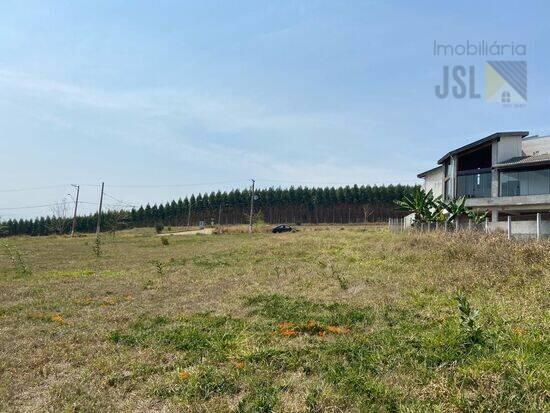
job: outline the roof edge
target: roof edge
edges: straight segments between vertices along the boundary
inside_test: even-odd
[[[441,165],[439,165],[435,167],[426,171],[422,172],[417,175],[418,178],[422,178],[426,176],[428,174],[442,168],[443,166]]]
[[[498,132],[494,133],[476,141],[458,148],[447,153],[442,158],[438,160],[438,164],[441,164],[450,157],[465,151],[495,140],[502,137],[517,136],[524,138],[529,135],[529,131],[510,131],[506,132]]]

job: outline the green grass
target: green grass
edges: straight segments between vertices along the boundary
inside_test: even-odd
[[[163,245],[151,230],[129,231],[103,239],[99,258],[92,252],[93,238],[16,238],[9,241],[32,272],[21,278],[10,257],[0,255],[0,411],[149,411],[236,412],[449,411],[546,411],[549,407],[550,367],[548,294],[550,255],[549,244],[518,244],[483,235],[391,234],[384,231],[345,230],[307,231],[291,234],[228,234],[197,237],[171,237],[168,245]]]

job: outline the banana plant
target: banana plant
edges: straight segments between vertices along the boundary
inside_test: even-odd
[[[426,193],[425,191],[419,188],[415,188],[411,194],[406,196],[401,200],[395,201],[396,205],[402,210],[415,214],[414,222],[419,223],[434,222],[439,217],[440,211],[439,205],[441,201],[441,197],[434,197],[432,190]]]
[[[468,210],[467,213],[468,217],[473,220],[475,224],[480,224],[484,222],[488,216],[489,212],[490,211],[482,211]]]
[[[468,213],[469,209],[465,206],[466,198],[465,196],[447,201],[441,201],[447,213],[446,217],[447,223],[454,220],[461,215]]]

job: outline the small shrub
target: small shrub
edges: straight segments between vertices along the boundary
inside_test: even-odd
[[[102,240],[100,236],[98,235],[96,238],[92,247],[92,249],[96,257],[100,257],[102,254]]]
[[[483,343],[483,335],[482,328],[479,326],[478,321],[479,311],[472,308],[464,292],[459,292],[456,297],[456,300],[458,304],[461,331],[464,339],[464,346],[467,348]]]
[[[164,265],[161,261],[157,260],[156,260],[152,262],[156,269],[158,275],[162,276],[163,274],[164,276]]]
[[[155,224],[155,229],[157,233],[158,234],[162,233],[163,229],[164,231],[164,225],[162,223],[159,223]]]
[[[18,275],[23,276],[31,276],[32,272],[29,266],[24,261],[20,251],[16,247],[12,247],[7,243],[3,243],[3,246],[8,256],[12,262],[16,271]]]
[[[169,245],[169,240],[168,238],[163,236],[162,238],[161,236],[161,241],[162,245],[167,246]]]

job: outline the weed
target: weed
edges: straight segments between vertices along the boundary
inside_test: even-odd
[[[20,276],[29,276],[33,273],[30,268],[24,260],[20,251],[17,247],[11,247],[7,242],[3,242],[3,246],[9,258],[13,264],[16,272]]]
[[[164,274],[164,263],[158,260],[153,260],[152,263],[154,266],[158,275],[163,276]]]
[[[476,309],[472,308],[468,299],[464,292],[459,291],[456,296],[456,300],[458,304],[459,316],[461,330],[464,340],[464,346],[467,348],[484,343],[483,342],[483,332],[478,323],[479,311]]]
[[[92,251],[94,252],[95,256],[99,258],[102,254],[102,239],[98,234],[95,239],[94,243],[92,247]]]
[[[163,246],[168,246],[169,244],[169,239],[166,237],[162,236],[160,239]]]
[[[337,268],[335,264],[331,262],[327,264],[321,260],[319,263],[322,269],[323,267],[330,277],[333,278],[338,282],[339,287],[343,290],[347,290],[349,287],[349,282],[339,269]]]

